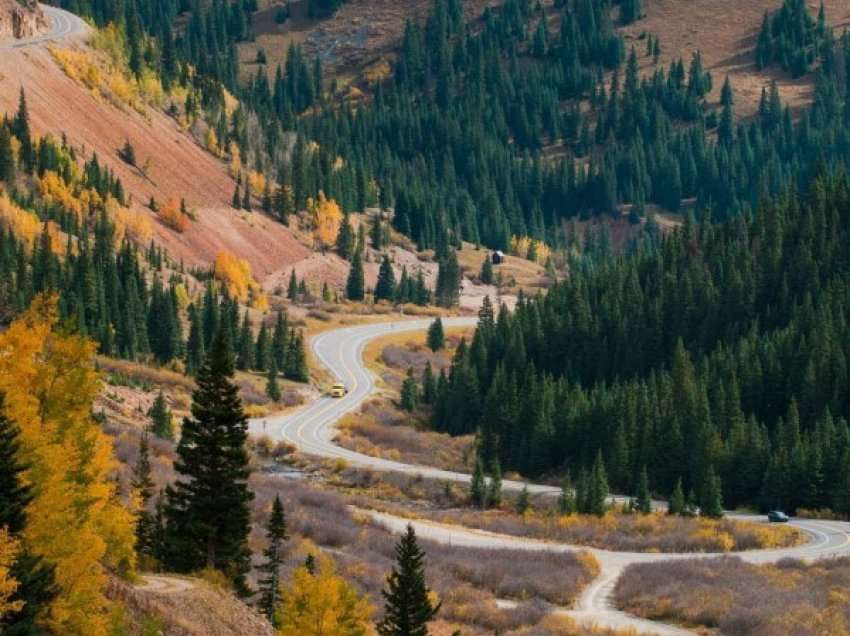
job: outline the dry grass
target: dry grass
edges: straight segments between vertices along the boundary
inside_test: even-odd
[[[643,617],[707,627],[729,636],[772,636],[778,634],[797,636],[836,635],[850,633],[850,559],[825,560],[810,564],[790,559],[771,565],[758,566],[746,563],[735,556],[713,559],[698,559],[629,566],[615,588],[616,603],[620,608]]]
[[[618,551],[676,553],[685,552],[727,552],[757,549],[787,547],[801,544],[806,538],[796,527],[772,526],[762,523],[727,519],[717,520],[668,516],[662,513],[648,515],[609,513],[602,518],[588,515],[568,515],[527,513],[524,518],[513,512],[497,511],[485,512],[454,510],[430,516],[439,521],[479,528],[497,533],[536,538]]]
[[[469,471],[468,463],[474,441],[473,436],[453,437],[445,434],[419,429],[411,425],[410,416],[382,400],[374,400],[365,404],[358,413],[345,416],[338,425],[338,433],[335,441],[345,448],[372,456],[419,465],[433,466],[447,470]]]

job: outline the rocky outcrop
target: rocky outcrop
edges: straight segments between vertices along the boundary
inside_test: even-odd
[[[49,27],[49,21],[35,0],[0,0],[0,41],[29,38],[47,31]]]

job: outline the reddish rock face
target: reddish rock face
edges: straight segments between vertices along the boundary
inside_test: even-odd
[[[49,28],[49,21],[35,0],[0,0],[0,41],[29,38],[44,32]]]

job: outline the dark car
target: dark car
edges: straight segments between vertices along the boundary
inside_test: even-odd
[[[778,510],[774,510],[769,512],[767,516],[769,522],[773,523],[776,522],[781,523],[790,521],[790,517],[783,512]]]

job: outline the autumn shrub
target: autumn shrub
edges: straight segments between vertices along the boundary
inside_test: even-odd
[[[709,559],[694,559],[637,564],[628,567],[618,582],[614,594],[617,607],[646,618],[672,621],[716,629],[729,636],[772,636],[779,633],[800,636],[850,633],[850,558],[817,561],[809,564],[793,559],[786,559],[771,565],[748,564],[736,556]]]
[[[559,515],[551,508],[529,514],[523,518],[507,510],[501,511],[454,510],[430,514],[436,520],[479,528],[498,533],[551,540],[566,543],[620,551],[676,553],[683,552],[723,552],[795,546],[803,542],[806,537],[797,529],[790,526],[769,525],[757,522],[736,520],[725,518],[719,520],[671,516],[661,513],[648,515],[609,513],[600,518],[592,515]]]

